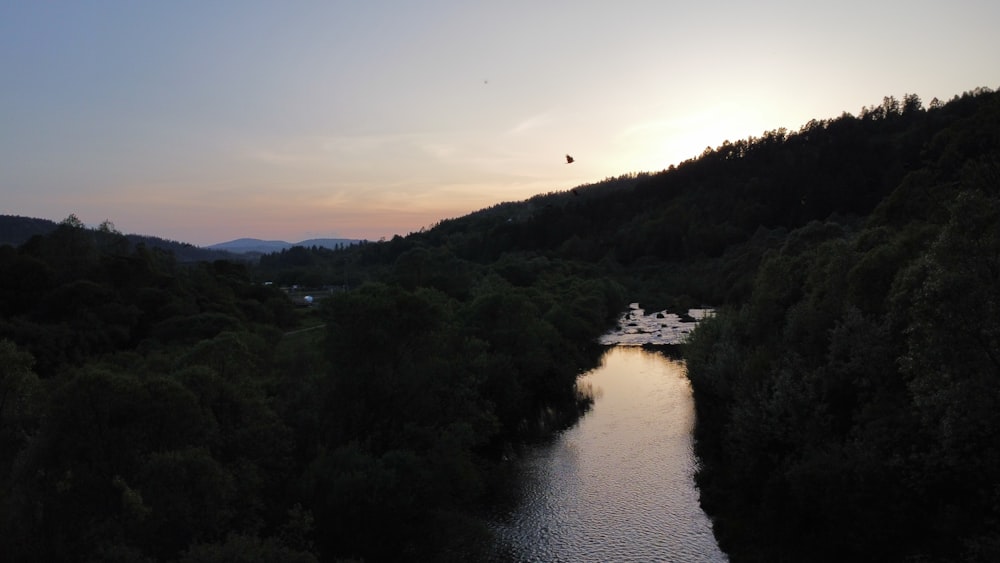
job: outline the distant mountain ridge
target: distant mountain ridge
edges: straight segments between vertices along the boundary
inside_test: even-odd
[[[206,247],[200,247],[184,242],[169,240],[147,235],[127,234],[125,236],[132,245],[144,244],[149,247],[159,248],[173,253],[178,261],[182,263],[221,260],[255,260],[262,254],[277,252],[295,246],[335,248],[360,243],[353,239],[312,239],[293,244],[283,241],[267,241],[250,238],[243,238]],[[58,228],[59,222],[46,219],[9,215],[0,215],[0,245],[20,246],[36,235],[46,235]]]
[[[264,254],[281,251],[297,246],[308,247],[319,247],[333,249],[349,246],[363,242],[358,239],[324,238],[309,239],[294,243],[276,240],[266,240],[251,238],[241,238],[235,240],[206,246],[207,249],[220,250],[238,254],[257,253]]]
[[[8,215],[0,215],[0,245],[8,244],[14,246],[19,246],[35,235],[42,235],[47,234],[54,230],[59,225],[54,221],[45,219]]]
[[[361,243],[360,239],[328,238],[316,238],[293,243],[284,241],[243,238],[203,247],[199,247],[185,242],[174,241],[146,235],[128,234],[126,237],[134,244],[141,243],[173,252],[180,262],[201,261],[209,261],[221,259],[252,259],[256,257],[234,256],[249,254],[266,254],[280,251],[297,246],[335,249]],[[59,223],[46,219],[9,215],[0,215],[0,245],[19,246],[35,235],[45,235],[55,230]]]

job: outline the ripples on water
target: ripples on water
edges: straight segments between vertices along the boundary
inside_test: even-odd
[[[593,408],[581,420],[550,443],[526,449],[520,462],[523,472],[518,504],[507,513],[495,516],[493,526],[498,539],[494,561],[594,562],[629,561],[721,562],[728,561],[715,542],[710,523],[698,504],[698,493],[693,481],[695,466],[691,435],[694,419],[693,398],[682,364],[639,348],[614,347],[607,352],[600,367],[584,376],[583,382],[593,386],[596,398]]]

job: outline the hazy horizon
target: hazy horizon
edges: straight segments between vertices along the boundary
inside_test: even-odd
[[[91,227],[108,218],[121,230],[206,246],[245,237],[294,242],[314,238],[389,239],[505,201],[517,201],[631,172],[655,172],[700,154],[704,149],[783,127],[794,130],[810,120],[831,118],[907,94],[944,101],[978,87],[1000,87],[1000,56],[993,29],[1000,6],[980,0],[953,3],[853,2],[810,7],[787,1],[680,6],[647,0],[596,6],[568,3],[482,5],[436,0],[419,4],[331,2],[178,2],[162,4],[47,2],[0,5],[0,68],[10,80],[0,92],[0,190],[4,195],[1,213],[60,220],[73,213]]]

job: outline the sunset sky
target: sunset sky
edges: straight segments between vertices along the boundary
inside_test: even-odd
[[[909,93],[945,100],[979,86],[1000,88],[1000,3],[994,0],[790,2],[558,1],[211,1],[0,1],[0,213],[60,220],[73,213],[91,227],[109,218],[120,230],[204,245],[245,237],[296,241],[319,237],[379,239],[409,232],[504,201],[514,201],[630,172],[661,170],[722,144],[783,126],[795,130],[812,118],[830,118]]]

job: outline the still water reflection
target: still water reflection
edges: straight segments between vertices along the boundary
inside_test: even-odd
[[[692,450],[693,398],[682,364],[638,347],[610,347],[599,367],[583,377],[581,384],[593,386],[595,405],[575,426],[558,435],[552,442],[527,449],[522,460],[524,474],[518,503],[506,513],[497,516],[493,524],[498,540],[495,556],[497,561],[592,562],[631,561],[714,562],[728,561],[715,542],[709,521],[700,508],[692,476],[696,465]]]

